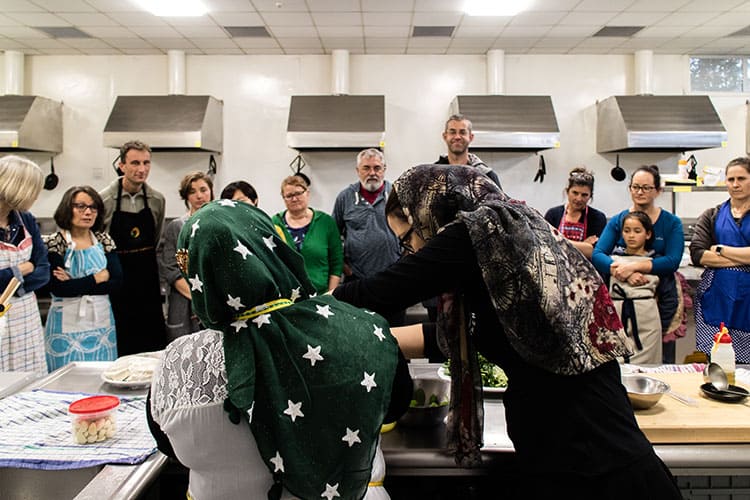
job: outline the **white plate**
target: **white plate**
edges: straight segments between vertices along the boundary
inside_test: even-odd
[[[122,368],[128,368],[132,365],[138,366],[140,364],[147,367],[153,364],[154,369],[163,352],[164,351],[157,351],[119,357],[108,370],[101,374],[101,379],[105,382],[115,387],[134,389],[149,387],[151,383],[151,375],[147,378],[140,378],[136,380],[116,380],[107,376],[107,373]]]
[[[500,394],[506,391],[506,387],[483,387],[483,392],[488,393]],[[438,369],[438,376],[442,379],[447,380],[451,380],[450,375],[445,372],[445,367],[441,365]]]

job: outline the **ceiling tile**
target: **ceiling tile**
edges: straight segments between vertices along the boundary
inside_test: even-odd
[[[275,39],[269,38],[242,37],[233,39],[235,41],[236,45],[243,49],[250,48],[256,49],[267,48],[277,48],[280,46]]]
[[[364,49],[364,44],[363,39],[355,38],[322,38],[321,41],[323,48],[327,50],[340,48],[344,49],[355,50],[355,49],[362,50]]]
[[[254,12],[255,9],[249,0],[203,0],[203,3],[211,14],[221,12]]]
[[[497,39],[493,45],[493,48],[505,48],[528,47],[533,46],[539,39],[538,37],[528,38],[501,38],[503,37]]]
[[[414,0],[361,0],[362,10],[366,12],[388,11],[389,12],[411,12],[414,8]]]
[[[462,14],[458,13],[425,12],[415,12],[413,18],[412,23],[416,26],[454,26],[458,25],[462,18]]]
[[[33,3],[51,12],[95,12],[96,9],[82,0],[33,0]]]
[[[630,6],[633,2],[633,0],[606,0],[606,2],[602,2],[601,0],[583,0],[575,6],[575,11],[606,11],[619,12],[624,10]]]
[[[308,47],[312,49],[317,48],[322,46],[319,39],[309,38],[279,38],[277,40],[280,46],[285,49],[300,49]]]
[[[632,38],[624,41],[622,44],[618,45],[619,48],[628,48],[634,50],[644,50],[642,49],[652,50],[664,44],[668,39],[642,39]]]
[[[651,0],[637,0],[630,6],[628,10],[637,11],[655,11],[670,12],[675,11],[691,2],[691,0],[661,0],[657,1]]]
[[[463,15],[460,25],[463,26],[496,26],[501,27],[506,25],[510,23],[513,19],[512,17],[495,17],[473,16]]]
[[[279,0],[251,0],[256,10],[263,12],[307,12],[308,8],[305,0],[283,0],[281,8],[277,6]]]
[[[103,38],[135,38],[139,36],[126,28],[118,26],[114,26],[112,27],[86,27],[85,31],[94,37]]]
[[[367,23],[364,27],[364,34],[366,37],[381,38],[396,37],[394,38],[408,37],[410,33],[410,26],[368,26]]]
[[[687,4],[680,9],[684,11],[701,12],[714,12],[728,10],[742,4],[743,0],[694,0]]]
[[[504,27],[477,27],[475,26],[471,27],[459,26],[454,32],[454,38],[467,37],[479,38],[486,37],[495,37],[499,36]]]
[[[0,11],[5,12],[42,12],[45,10],[29,1],[25,0],[0,0]]]
[[[698,37],[710,37],[719,38],[727,36],[727,32],[725,28],[717,26],[697,26],[690,29],[690,35]]]
[[[184,49],[196,47],[188,40],[183,38],[161,38],[151,37],[146,40],[154,46],[163,49]]]
[[[557,47],[536,47],[536,46],[528,49],[527,54],[545,54],[543,55],[550,54],[567,54],[573,47],[565,47],[561,46]]]
[[[309,48],[308,49],[302,48],[292,48],[284,49],[284,52],[289,55],[309,55],[307,54],[320,55],[325,54],[324,48]]]
[[[381,26],[404,25],[410,25],[412,20],[412,13],[370,13],[366,12],[362,14],[364,26]]]
[[[322,11],[335,12],[360,12],[360,4],[359,0],[307,0],[307,4],[311,12],[318,12]]]
[[[228,37],[225,31],[219,26],[192,26],[188,27],[176,27],[175,29],[182,35],[188,38],[194,38],[198,39],[209,38],[215,38]]]
[[[21,26],[0,26],[0,36],[5,36],[9,38],[49,38],[48,35],[38,30],[29,27]]]
[[[78,49],[82,52],[87,55],[121,55],[122,53],[119,49],[111,48],[88,48]]]
[[[237,44],[230,38],[202,38],[198,39],[194,39],[193,42],[196,46],[202,49],[210,49],[233,48],[238,48]]]
[[[164,51],[160,49],[156,48],[122,48],[122,52],[128,55],[163,55]]]
[[[182,36],[177,31],[170,27],[166,26],[161,27],[149,26],[130,26],[130,30],[134,32],[137,35],[144,38],[179,38]]]
[[[65,43],[69,46],[81,49],[111,48],[108,44],[98,39],[81,39],[71,38],[69,39],[65,39]]]
[[[548,11],[552,10],[561,11],[570,10],[574,8],[578,4],[580,0],[545,0],[543,1],[538,1],[532,2],[527,9],[529,11],[543,10]]]
[[[86,0],[87,3],[101,12],[129,12],[142,11],[134,2],[121,0]]]
[[[6,12],[7,16],[28,26],[47,27],[53,27],[70,26],[70,23],[59,17],[53,14],[47,13],[28,13]]]
[[[488,48],[478,47],[456,47],[452,45],[446,50],[446,54],[453,54],[457,55],[466,54],[485,54],[488,50]]]
[[[419,47],[408,47],[406,51],[407,54],[412,54],[435,55],[441,55],[447,53],[447,48],[441,48]]]
[[[414,10],[418,12],[428,12],[447,11],[459,13],[463,10],[460,3],[455,0],[416,0],[414,7]]]
[[[152,48],[151,44],[140,38],[103,38],[104,41],[110,45],[122,49],[120,50],[131,49],[141,49]]]
[[[265,21],[269,26],[310,26],[313,24],[311,15],[307,13],[261,13],[261,15]]]
[[[241,55],[245,52],[241,49],[236,47],[234,48],[221,48],[219,49],[203,48],[203,52],[208,55]]]
[[[450,47],[483,47],[488,50],[495,42],[496,38],[456,38],[451,41]]]
[[[560,25],[588,25],[586,26],[595,25],[605,25],[617,14],[613,13],[589,12],[572,12],[566,16],[560,21]]]
[[[696,13],[678,12],[666,16],[658,21],[656,24],[666,26],[697,26],[702,24],[706,19],[706,14]]]
[[[211,13],[211,16],[218,25],[223,26],[263,26],[264,24],[263,20],[259,14],[248,12],[222,12],[218,13]]]
[[[440,47],[447,48],[451,41],[449,38],[439,37],[420,37],[416,38],[410,38],[408,47]]]
[[[26,55],[41,55],[41,51],[37,50],[38,49],[25,48],[21,51]]]
[[[406,47],[410,39],[403,37],[405,38],[390,38],[392,39],[381,38],[365,39],[365,42],[368,47],[381,47],[385,48],[390,47]]]
[[[56,48],[67,48],[68,45],[58,40],[50,38],[16,38],[17,41],[31,48],[37,49]]]
[[[575,38],[591,36],[602,28],[599,26],[554,26],[546,34],[546,36],[558,38],[569,37]]]
[[[12,19],[8,17],[1,14],[0,15],[0,26],[20,26],[23,24],[18,21]]]
[[[44,49],[40,49],[43,55],[79,55],[82,53],[78,49],[70,48],[46,48]]]
[[[297,26],[293,27],[283,26],[270,26],[269,30],[273,36],[287,38],[310,37],[319,37],[317,29],[311,26]]]
[[[366,53],[369,54],[379,54],[377,55],[386,54],[397,54],[401,55],[406,53],[406,48],[405,46],[402,48],[391,47],[377,48],[372,48],[366,47]]]
[[[186,17],[161,17],[167,24],[174,26],[213,26],[217,23],[208,15],[202,15],[204,16]]]
[[[594,55],[605,55],[611,52],[611,48],[591,47],[577,46],[579,47],[572,48],[567,54]],[[620,52],[625,54],[625,51]]]
[[[312,17],[316,26],[349,26],[353,25],[358,26],[362,26],[362,14],[358,12],[330,13],[329,12],[313,12]]]
[[[634,38],[668,38],[677,37],[685,34],[689,34],[692,28],[684,26],[683,27],[673,26],[661,26],[659,27],[645,28],[634,35]]]
[[[114,26],[119,25],[112,18],[100,13],[60,13],[59,16],[67,21],[71,24],[78,27],[95,26]]]
[[[549,26],[554,25],[561,21],[567,14],[563,11],[558,11],[556,12],[531,12],[521,13],[513,17],[508,24],[512,26]]]
[[[345,38],[343,37],[354,38],[363,36],[363,29],[361,26],[357,27],[341,27],[319,26],[318,29],[321,38]]]
[[[112,12],[107,14],[122,25],[127,26],[166,26],[166,23],[160,18],[149,13],[143,12]]]
[[[647,26],[655,22],[668,16],[668,13],[646,12],[625,12],[617,15],[607,22],[607,26]]]
[[[620,45],[627,39],[619,37],[602,37],[598,38],[589,38],[582,41],[578,46],[579,47],[594,48],[615,47]]]
[[[733,12],[731,13],[722,14],[705,21],[702,25],[709,26],[715,26],[736,27],[738,28],[750,25],[750,12],[742,13]]]
[[[274,49],[272,48],[266,48],[262,49],[252,48],[245,48],[243,50],[246,55],[284,55],[283,49],[279,48]]]
[[[5,50],[12,50],[17,49],[26,48],[27,46],[18,41],[5,38],[0,38],[0,49]]]
[[[569,38],[544,38],[539,40],[534,46],[534,48],[549,48],[551,49],[556,48],[563,49],[567,50],[580,44],[583,38]]]
[[[544,36],[550,29],[550,27],[519,27],[517,28],[509,26],[504,28],[500,36],[503,38],[531,38]]]

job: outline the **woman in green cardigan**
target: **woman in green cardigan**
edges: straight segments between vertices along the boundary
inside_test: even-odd
[[[343,268],[343,250],[339,231],[333,218],[326,213],[314,210],[309,207],[309,186],[300,176],[293,175],[282,180],[281,193],[287,209],[273,216],[273,220],[277,231],[290,246],[297,249],[303,256],[305,269],[318,294],[324,293],[338,286]]]

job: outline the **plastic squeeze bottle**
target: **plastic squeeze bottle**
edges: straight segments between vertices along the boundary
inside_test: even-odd
[[[727,329],[722,321],[720,327],[720,331],[714,335],[714,344],[711,353],[711,362],[719,364],[726,374],[729,384],[735,385],[735,353],[732,345],[732,341]]]

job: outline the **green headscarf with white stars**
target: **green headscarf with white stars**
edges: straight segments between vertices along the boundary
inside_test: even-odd
[[[224,404],[233,423],[248,419],[260,453],[276,481],[268,497],[278,497],[282,486],[301,499],[361,499],[366,492],[379,433],[389,403],[398,355],[398,347],[383,317],[338,301],[330,295],[317,297],[305,272],[301,255],[280,240],[268,215],[251,205],[221,199],[204,206],[187,221],[179,235],[177,261],[191,288],[193,309],[205,326],[223,332],[229,398]]]

